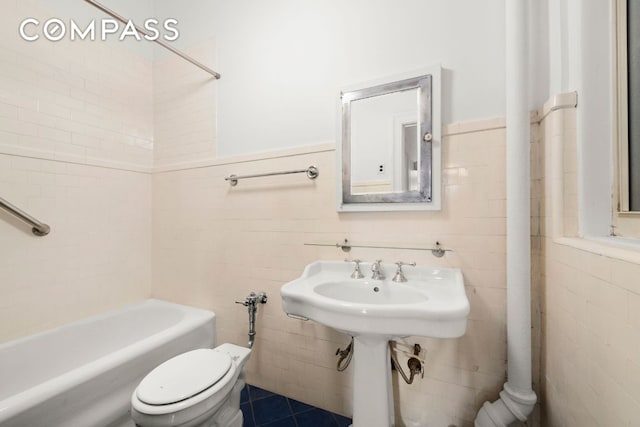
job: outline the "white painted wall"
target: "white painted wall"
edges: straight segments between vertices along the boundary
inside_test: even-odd
[[[608,235],[611,220],[612,156],[612,60],[613,23],[611,0],[594,0],[587,3],[577,0],[561,0],[548,2],[549,72],[549,95],[565,92],[578,91],[577,126],[580,229],[580,235]]]
[[[612,155],[613,149],[612,110],[613,106],[612,89],[612,37],[611,6],[609,0],[590,1],[588,7],[582,2],[578,2],[579,8],[575,13],[580,19],[580,63],[578,79],[578,106],[577,127],[579,174],[579,197],[580,231],[581,235],[608,235],[611,222],[611,201],[613,160]]]
[[[443,77],[443,123],[500,116],[504,116],[504,3],[498,0],[477,1],[417,0],[357,0],[347,2],[336,0],[309,3],[292,0],[254,1],[191,0],[185,1],[155,0],[155,12],[159,18],[174,17],[180,21],[181,37],[177,45],[185,47],[209,37],[215,37],[217,48],[215,69],[223,75],[217,86],[217,154],[223,157],[336,140],[337,100],[340,88],[389,75],[393,75],[440,62],[445,70]]]
[[[550,57],[550,51],[552,48],[549,41],[549,29],[550,25],[549,18],[549,0],[536,0],[534,1],[529,1],[528,7],[529,25],[529,83],[529,109],[532,111],[540,107],[550,97],[551,93],[560,93],[558,92],[550,92],[550,80],[551,76]]]

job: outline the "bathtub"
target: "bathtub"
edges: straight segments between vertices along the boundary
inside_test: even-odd
[[[134,425],[129,419],[130,396],[139,382],[153,367],[173,356],[192,349],[215,346],[215,316],[212,312],[156,300],[147,300],[120,309],[0,345],[0,427],[115,427]]]

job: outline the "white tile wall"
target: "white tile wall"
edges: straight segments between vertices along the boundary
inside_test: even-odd
[[[153,160],[153,134],[152,63],[125,48],[125,44],[62,40],[54,43],[42,38],[34,42],[26,42],[19,37],[18,26],[25,17],[33,17],[43,21],[56,15],[38,0],[16,2],[10,1],[3,3],[3,12],[0,18],[0,136],[0,152],[43,158],[67,160],[83,163],[97,163],[128,168],[151,168]]]
[[[278,291],[282,284],[300,275],[305,265],[317,259],[343,259],[346,255],[337,249],[305,246],[305,242],[336,242],[348,237],[352,241],[428,246],[437,241],[456,250],[437,260],[430,252],[390,250],[353,249],[348,257],[367,259],[382,258],[385,262],[406,261],[462,268],[472,309],[466,337],[456,340],[410,338],[428,349],[426,376],[411,386],[396,384],[398,418],[406,425],[444,425],[471,426],[477,410],[486,399],[494,400],[504,381],[506,352],[505,319],[505,178],[503,168],[505,151],[504,128],[449,135],[443,140],[444,168],[448,178],[444,188],[444,208],[439,212],[335,213],[335,151],[331,151],[217,165],[202,168],[153,174],[153,296],[212,309],[217,313],[219,340],[243,344],[247,339],[247,316],[245,308],[234,303],[253,290],[266,290],[271,298],[267,305],[259,308],[257,341],[248,368],[250,382],[324,408],[348,414],[351,410],[351,368],[344,373],[335,372],[335,349],[346,344],[349,338],[316,324],[290,319],[283,314]],[[320,170],[320,177],[312,182],[302,175],[280,176],[242,181],[232,189],[223,178],[232,173],[243,174],[301,168],[314,163]]]
[[[147,172],[152,165],[153,119],[151,63],[126,49],[122,44],[60,41],[54,44],[45,40],[29,43],[18,38],[18,24],[26,17],[35,17],[43,20],[55,15],[41,1],[3,1],[0,17],[0,196],[50,225],[52,233],[45,237],[32,236],[29,227],[0,211],[0,343],[146,297],[151,293],[151,177]]]
[[[154,166],[159,167],[181,163],[215,159],[216,123],[216,78],[175,55],[170,55],[154,62],[153,70],[154,134]],[[215,45],[212,39],[184,51],[207,66],[215,62]]]
[[[541,394],[543,425],[552,427],[613,426],[637,426],[640,409],[640,365],[638,356],[640,352],[640,323],[638,319],[640,295],[640,257],[634,250],[613,248],[605,244],[553,235],[551,224],[554,216],[563,212],[565,236],[574,236],[577,231],[577,194],[575,184],[576,163],[575,124],[575,110],[559,110],[548,115],[541,124],[541,152],[551,153],[555,144],[562,144],[563,166],[562,181],[548,183],[546,188],[553,192],[553,186],[560,186],[564,193],[561,206],[556,206],[549,193],[541,197],[541,237],[540,258],[534,271],[541,294],[541,308],[544,315],[541,327]],[[541,179],[543,183],[551,176],[550,168],[554,158],[547,156],[541,158]]]
[[[51,226],[52,232],[46,237],[34,237],[29,228],[4,212],[0,212],[0,342],[25,335],[133,301],[147,297],[150,293],[151,222],[149,216],[151,205],[151,177],[147,174],[14,156],[0,155],[0,195]]]

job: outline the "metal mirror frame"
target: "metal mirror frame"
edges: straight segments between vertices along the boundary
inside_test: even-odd
[[[432,156],[433,148],[432,75],[422,75],[420,76],[341,93],[342,147],[342,204],[397,203],[428,203],[432,201]],[[390,193],[352,194],[351,187],[351,103],[360,100],[414,89],[418,89],[417,115],[419,123],[418,133],[420,137],[420,169],[419,174],[420,190]]]

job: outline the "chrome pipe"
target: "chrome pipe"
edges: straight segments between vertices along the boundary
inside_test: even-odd
[[[220,74],[205,65],[179,50],[159,38],[156,38],[151,40],[168,50],[177,55],[201,69],[210,74],[217,79],[221,78]],[[110,16],[125,24],[126,24],[130,21],[116,12],[108,8],[102,4],[94,0],[83,0],[86,2]],[[137,31],[145,36],[149,36],[149,33],[145,29],[135,24],[134,25]]]
[[[259,292],[257,295],[255,292],[251,292],[245,299],[244,301],[236,301],[236,304],[240,304],[245,306],[248,310],[249,318],[249,330],[248,334],[249,338],[248,346],[250,349],[254,346],[256,332],[255,328],[256,320],[255,316],[257,311],[257,304],[265,304],[267,301],[267,294],[264,292]]]
[[[248,310],[249,312],[249,330],[248,335],[249,337],[248,346],[250,349],[253,347],[255,340],[256,331],[255,330],[255,316],[257,309],[256,305],[255,304],[250,306]]]
[[[238,180],[242,179],[251,178],[272,176],[279,175],[285,175],[290,174],[305,173],[309,179],[313,179],[317,178],[319,174],[319,170],[314,165],[304,169],[286,171],[257,174],[239,176],[235,175],[231,175],[225,178],[226,181],[229,181],[231,186],[237,186]]]
[[[44,236],[50,233],[50,227],[46,224],[39,221],[17,207],[4,199],[0,198],[0,208],[6,211],[22,221],[32,226],[32,233],[37,236]]]

